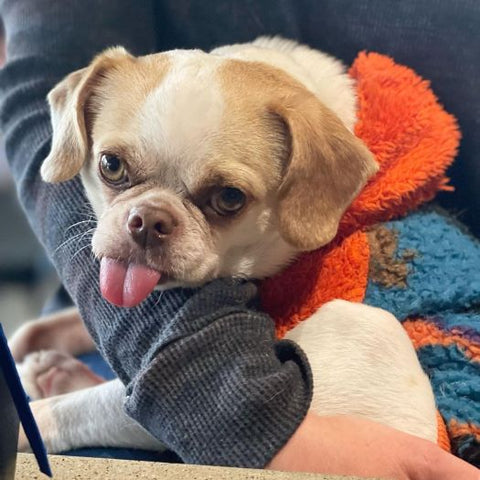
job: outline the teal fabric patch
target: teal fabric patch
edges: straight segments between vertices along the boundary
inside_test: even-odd
[[[384,226],[396,232],[398,240],[396,255],[400,259],[404,250],[412,250],[416,253],[408,262],[407,288],[388,288],[370,280],[367,287],[365,303],[383,308],[391,312],[402,322],[409,317],[420,317],[433,324],[445,334],[459,336],[465,345],[453,344],[446,346],[432,344],[424,346],[417,351],[422,366],[431,380],[438,407],[447,424],[451,419],[463,424],[471,423],[480,427],[480,362],[468,357],[466,349],[469,345],[480,345],[480,243],[466,232],[456,221],[439,210],[429,208],[414,213],[403,219],[386,223]],[[480,445],[472,434],[453,439],[452,445],[457,455],[476,465]]]
[[[407,288],[387,288],[369,281],[366,293],[365,303],[386,309],[402,320],[410,316],[419,315],[434,315],[440,312],[465,312],[475,307],[480,308],[480,243],[461,229],[455,221],[440,211],[431,208],[418,211],[400,220],[385,223],[384,226],[398,233],[397,257],[406,250],[413,250],[415,255],[412,261],[408,262],[409,272],[407,279]],[[480,327],[480,321],[477,321],[477,328]]]
[[[480,425],[480,363],[470,361],[456,345],[444,346],[433,345],[420,348],[417,352],[421,363],[432,384],[439,410],[447,423],[453,419],[461,423],[473,422]]]

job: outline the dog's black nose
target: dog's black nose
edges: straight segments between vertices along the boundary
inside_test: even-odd
[[[173,233],[177,225],[175,219],[171,213],[164,209],[156,209],[149,207],[135,207],[130,212],[127,222],[127,229],[130,234],[136,243],[143,247],[150,246],[157,246],[163,242],[166,238]]]

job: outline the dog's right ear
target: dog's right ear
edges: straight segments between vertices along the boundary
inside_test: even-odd
[[[89,99],[96,86],[119,61],[126,58],[134,58],[122,47],[115,47],[107,50],[96,57],[90,66],[74,72],[69,75],[52,89],[48,95],[48,100],[50,107],[53,132],[51,151],[43,163],[41,170],[41,175],[44,181],[53,183],[67,181],[79,173],[87,157],[89,149],[89,135],[86,114]]]

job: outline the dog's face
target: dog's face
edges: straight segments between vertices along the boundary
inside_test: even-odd
[[[67,77],[48,95],[52,113],[53,135],[52,150],[42,166],[43,179],[52,182],[66,181],[81,171],[85,188],[99,221],[93,239],[93,251],[102,261],[102,289],[109,300],[128,306],[140,302],[157,283],[165,288],[180,285],[197,285],[220,276],[264,277],[278,272],[297,252],[316,249],[329,242],[336,234],[340,217],[376,168],[372,155],[317,98],[286,73],[264,64],[227,59],[197,51],[176,51],[135,58],[119,47],[102,53],[90,66]],[[122,296],[131,282],[141,284],[127,302]]]

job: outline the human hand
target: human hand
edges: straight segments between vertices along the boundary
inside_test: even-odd
[[[278,453],[267,467],[276,470],[317,472],[341,475],[352,475],[388,478],[399,480],[480,480],[480,470],[444,451],[436,445],[428,441],[362,418],[347,416],[329,416],[321,417],[310,412],[286,445]]]

